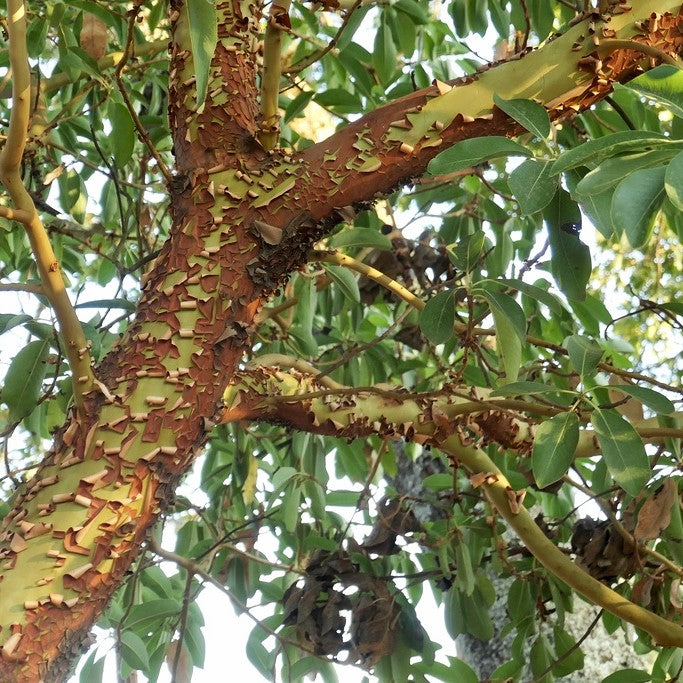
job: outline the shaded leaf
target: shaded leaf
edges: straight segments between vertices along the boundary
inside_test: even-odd
[[[437,294],[428,301],[420,314],[419,323],[420,328],[425,335],[432,343],[437,344],[445,343],[452,337],[455,320],[455,290],[447,290]]]
[[[543,488],[561,479],[572,463],[579,438],[579,421],[577,415],[572,412],[565,412],[554,416],[538,425],[535,432],[532,454],[532,472],[539,488]]]
[[[674,157],[666,168],[664,182],[667,195],[676,208],[683,211],[683,152]]]
[[[568,298],[583,301],[586,295],[586,286],[592,270],[590,252],[588,248],[572,230],[568,230],[567,226],[581,225],[581,217],[579,208],[571,199],[566,191],[559,188],[553,199],[543,212],[544,218],[547,224],[551,251],[551,263],[553,276],[559,288]]]
[[[121,646],[120,650],[123,661],[134,670],[139,670],[145,672],[149,667],[149,656],[144,642],[140,636],[133,632],[126,629],[121,633],[120,640]]]
[[[351,272],[347,269],[342,267],[324,263],[323,265],[325,269],[335,283],[343,293],[346,298],[354,302],[359,303],[361,299],[357,280]]]
[[[621,181],[614,191],[611,210],[613,224],[624,231],[630,244],[637,249],[646,243],[649,237],[655,217],[661,206],[665,196],[664,181],[666,166],[638,170],[628,176]]]
[[[196,79],[197,107],[201,108],[206,98],[211,60],[217,44],[217,21],[215,4],[210,0],[188,0],[185,4],[190,35],[192,54]]]
[[[329,241],[331,246],[336,248],[349,247],[372,247],[383,250],[391,250],[391,242],[388,237],[376,230],[368,228],[357,227],[353,227],[342,231],[331,237]]]
[[[483,138],[474,138],[462,141],[437,155],[428,165],[429,172],[433,175],[438,175],[450,173],[472,167],[484,161],[505,156],[531,156],[531,152],[523,146],[507,138],[498,136],[490,136]]]
[[[649,462],[641,439],[633,427],[614,410],[596,408],[593,412],[591,418],[608,470],[618,484],[628,493],[633,496],[637,496],[649,479],[650,473]]]
[[[579,166],[590,164],[596,164],[606,158],[634,150],[646,151],[671,144],[668,138],[662,134],[655,133],[650,131],[641,131],[636,130],[614,133],[586,142],[561,154],[554,163],[552,173],[557,174]]]
[[[531,214],[541,210],[550,203],[556,191],[558,183],[556,176],[552,175],[552,161],[546,160],[527,159],[511,172],[508,182],[509,187],[519,204],[523,214]]]
[[[11,362],[7,372],[1,394],[2,401],[6,403],[9,409],[8,418],[10,422],[18,422],[32,412],[39,397],[42,384],[47,368],[45,363],[49,347],[49,341],[45,339],[30,342],[20,350]]]
[[[565,339],[564,345],[568,352],[569,358],[573,367],[580,375],[585,376],[593,374],[597,367],[604,353],[601,347],[589,338],[578,335],[573,335]]]
[[[648,388],[627,384],[615,384],[610,386],[610,389],[618,391],[633,397],[654,411],[661,414],[667,415],[675,412],[675,406],[669,399],[658,392]]]

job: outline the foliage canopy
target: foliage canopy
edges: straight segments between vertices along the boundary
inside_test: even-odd
[[[30,64],[30,119],[18,138],[8,129],[0,172],[9,193],[0,198],[0,336],[3,352],[0,416],[4,446],[4,571],[32,591],[19,599],[0,583],[0,637],[8,680],[25,680],[15,648],[27,652],[32,613],[66,614],[115,577],[92,617],[113,635],[122,678],[137,669],[154,681],[166,664],[180,682],[204,662],[203,618],[194,600],[206,582],[220,587],[234,610],[254,615],[246,656],[265,678],[297,681],[314,672],[332,682],[335,660],[366,668],[383,681],[478,680],[449,644],[433,642],[416,609],[427,590],[443,608],[447,633],[486,639],[514,633],[511,651],[492,679],[552,680],[582,668],[583,656],[569,625],[577,591],[599,604],[608,632],[626,630],[637,653],[655,652],[652,681],[671,680],[683,667],[681,464],[681,281],[683,222],[683,81],[678,60],[683,28],[676,2],[642,0],[581,14],[570,1],[490,0],[288,3],[261,5],[202,1],[99,2],[26,2],[26,37],[14,23],[0,61],[5,87],[1,119],[18,120],[16,46],[25,40]],[[118,394],[117,371],[155,380],[142,363],[175,334],[188,341],[186,356],[213,377],[222,407],[197,394],[196,435],[183,446],[162,443],[169,393]],[[208,226],[232,226],[239,246],[259,256],[229,276],[257,293],[233,295],[211,269],[169,267],[181,250],[184,217],[214,204],[226,209]],[[118,521],[105,531],[131,540],[131,547],[103,556],[94,516],[78,521],[110,487],[145,490],[146,476],[155,479],[159,510],[116,499]],[[117,429],[110,405],[126,408],[125,420],[143,422],[158,414],[160,426],[128,466],[119,446],[79,426],[95,416],[92,429]],[[230,345],[234,359],[200,365],[203,306],[214,291],[252,317],[228,316],[213,346]],[[53,542],[58,577],[15,573],[38,530]],[[223,158],[202,130],[222,107],[226,131],[236,122],[249,132]],[[510,578],[506,623],[496,625],[490,614],[495,573]],[[55,454],[79,441],[96,469],[69,469]],[[99,680],[104,660],[91,651],[80,680]],[[176,302],[178,318],[153,317],[155,296]],[[28,205],[12,183],[11,156],[17,149]],[[16,511],[43,487],[51,494],[26,516]],[[49,278],[61,269],[75,317]],[[166,376],[167,385],[203,377],[181,367]],[[503,65],[490,68],[477,51],[492,44]],[[173,289],[186,282],[207,294],[186,301]],[[186,460],[168,472],[156,464],[184,449]],[[215,71],[225,53],[236,56],[230,78]],[[125,578],[115,561],[141,549]],[[324,169],[343,159],[317,186],[311,159]],[[160,543],[165,526],[177,531],[172,552]],[[197,453],[190,485],[175,488]],[[587,498],[601,509],[598,521],[583,512]],[[54,646],[70,662],[76,655],[63,643]],[[206,260],[223,248],[223,242],[200,252]],[[50,457],[63,468],[53,482]],[[204,235],[201,215],[190,232]]]

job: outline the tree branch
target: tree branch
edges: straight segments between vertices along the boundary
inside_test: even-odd
[[[530,447],[529,425],[515,419],[504,411],[484,413],[485,420],[478,419],[477,413],[460,414],[461,402],[445,400],[431,404],[411,398],[401,401],[381,401],[377,395],[364,399],[358,392],[350,409],[328,397],[303,398],[297,406],[273,401],[278,392],[295,397],[304,389],[313,387],[315,380],[291,373],[287,374],[271,368],[254,367],[249,374],[237,374],[234,379],[241,384],[229,385],[225,395],[225,419],[251,419],[255,416],[273,415],[297,428],[340,437],[357,437],[375,432],[384,438],[404,438],[431,445],[456,458],[473,474],[482,475],[482,484],[493,504],[530,551],[548,570],[597,605],[651,634],[660,645],[683,647],[683,628],[678,625],[636,605],[592,577],[576,565],[546,537],[521,503],[522,493],[514,490],[501,471],[482,449],[469,445],[473,439],[466,432],[481,434],[485,441],[496,441],[496,434],[507,435],[505,442],[497,441],[505,447],[523,451]]]
[[[26,42],[26,10],[22,0],[8,0],[9,51],[12,74],[12,108],[7,139],[0,155],[0,179],[7,189],[26,229],[34,256],[36,260],[44,292],[53,307],[64,343],[64,350],[72,372],[74,400],[79,412],[83,412],[83,395],[94,387],[94,378],[88,344],[65,287],[58,262],[46,231],[37,213],[32,199],[24,186],[20,172],[30,117],[31,96],[30,75]]]
[[[263,62],[261,92],[261,121],[259,135],[259,140],[265,150],[272,150],[277,146],[279,137],[280,129],[278,102],[281,71],[281,50],[283,29],[289,23],[288,12],[291,0],[280,0],[279,4],[272,3],[265,33],[263,49]]]

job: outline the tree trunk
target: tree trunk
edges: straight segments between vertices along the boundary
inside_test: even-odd
[[[635,44],[605,44],[598,72],[589,23],[585,20],[539,50],[451,84],[437,84],[379,108],[328,139],[296,155],[264,151],[258,143],[259,121],[256,80],[259,6],[244,0],[217,3],[218,41],[211,65],[205,104],[197,108],[196,76],[184,3],[171,0],[173,30],[169,98],[177,168],[170,190],[173,215],[172,233],[146,279],[134,322],[113,352],[96,368],[97,388],[86,395],[84,417],[74,414],[59,432],[36,475],[18,491],[3,525],[0,617],[1,681],[65,680],[90,629],[121,582],[180,479],[202,447],[218,414],[221,396],[238,362],[250,347],[256,314],[264,300],[307,258],[310,246],[352,206],[371,201],[423,172],[434,154],[464,138],[519,133],[517,124],[493,106],[492,96],[532,98],[543,103],[555,119],[584,109],[610,92],[612,82],[628,80],[659,59],[644,56]],[[656,47],[663,56],[681,50],[679,1],[651,0],[634,2],[631,11],[613,16],[608,26],[614,37]],[[636,28],[635,20],[645,20],[645,29]]]

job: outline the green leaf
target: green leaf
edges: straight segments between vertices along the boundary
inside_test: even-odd
[[[74,308],[102,308],[106,309],[117,308],[133,311],[136,311],[136,303],[122,298],[115,299],[104,299],[81,302],[75,305]]]
[[[468,633],[484,641],[492,639],[494,632],[494,628],[486,602],[479,586],[476,586],[471,596],[465,596],[453,586],[450,590],[445,605],[445,620],[448,633],[454,638],[463,633]]]
[[[518,202],[523,214],[529,215],[541,210],[550,203],[556,191],[558,184],[557,178],[551,174],[553,161],[547,160],[526,159],[523,163],[513,170],[509,177],[508,183],[511,191]]]
[[[362,227],[353,227],[344,230],[331,237],[329,241],[331,247],[339,248],[350,247],[371,247],[383,250],[390,250],[392,246],[389,238],[375,229]]]
[[[343,293],[345,297],[356,303],[360,303],[360,294],[357,279],[349,270],[343,267],[337,266],[331,264],[323,263],[325,269],[331,278]]]
[[[127,629],[122,632],[120,637],[121,649],[121,656],[124,662],[134,670],[147,671],[149,667],[149,656],[144,642],[140,636]]]
[[[673,414],[675,411],[675,406],[668,398],[657,392],[649,388],[626,384],[609,385],[610,390],[615,390],[631,396],[639,401],[657,413],[665,415]]]
[[[483,231],[477,231],[473,233],[465,236],[457,243],[455,247],[447,246],[447,251],[451,260],[458,270],[465,272],[470,272],[478,263],[486,242],[486,237]]]
[[[614,479],[626,492],[635,497],[640,493],[650,477],[650,471],[649,462],[641,439],[633,427],[620,414],[613,410],[596,408],[593,412],[591,418],[608,469]]]
[[[13,422],[18,422],[32,412],[39,397],[43,380],[47,369],[45,362],[48,354],[50,342],[46,339],[31,341],[20,350],[11,362],[6,374],[1,396],[9,409],[8,421]]]
[[[191,47],[196,79],[197,108],[201,108],[205,101],[207,92],[211,61],[217,45],[217,20],[215,4],[212,0],[188,0],[185,4],[190,35]]]
[[[268,680],[273,680],[274,668],[275,660],[274,655],[265,648],[261,641],[269,636],[262,628],[256,626],[251,632],[247,641],[246,648],[246,653],[249,660],[260,673]]]
[[[435,344],[442,344],[449,340],[453,335],[453,330],[455,322],[455,290],[447,290],[439,293],[428,301],[420,314],[419,325],[422,331],[429,340]]]
[[[531,298],[545,305],[555,314],[560,315],[565,311],[565,305],[554,295],[549,292],[545,289],[536,285],[527,283],[521,280],[501,278],[495,281],[501,284],[519,291]],[[543,279],[542,283],[547,283]]]
[[[147,600],[144,604],[133,605],[125,620],[125,626],[126,630],[134,630],[142,635],[146,635],[153,626],[157,627],[160,622],[167,618],[178,616],[181,607],[178,601],[170,599]]]
[[[506,380],[511,382],[516,380],[521,366],[522,345],[525,340],[526,330],[526,319],[523,311],[517,302],[509,296],[491,291],[479,286],[475,291],[481,294],[488,302],[493,316],[496,333],[496,349],[501,358],[505,374]]]
[[[429,15],[426,9],[414,0],[399,0],[393,4],[394,8],[408,15],[417,24],[426,24],[429,18]]]
[[[640,247],[646,243],[650,235],[655,217],[661,206],[665,196],[664,182],[666,166],[637,170],[622,180],[615,190],[612,200],[612,220],[615,225],[623,229],[631,245],[635,248]]]
[[[574,188],[572,195],[576,197],[579,202],[583,201],[584,197],[602,193],[613,188],[631,173],[642,168],[646,168],[662,164],[670,160],[676,150],[670,149],[664,149],[607,159],[596,168],[585,175]]]
[[[303,91],[292,100],[286,107],[283,119],[283,123],[287,123],[298,116],[307,106],[315,94],[315,90],[310,90],[308,91]]]
[[[553,629],[555,649],[556,656],[559,661],[553,666],[552,671],[553,675],[557,678],[566,676],[575,671],[583,670],[584,666],[584,655],[581,649],[576,646],[576,641],[571,635],[561,628],[556,625]]]
[[[543,106],[532,100],[526,99],[512,99],[506,100],[494,93],[493,98],[495,105],[520,124],[528,131],[532,133],[542,140],[546,140],[550,132],[550,119],[546,110]]]
[[[30,315],[24,314],[2,313],[0,316],[0,335],[10,330],[15,327],[20,325],[33,319]]]
[[[551,251],[551,263],[553,276],[560,290],[569,298],[581,301],[585,299],[586,293],[586,288],[592,269],[590,252],[588,247],[571,230],[571,226],[580,225],[581,217],[579,208],[564,189],[559,188],[551,203],[543,210],[544,218],[547,224]]]
[[[531,586],[529,581],[516,578],[510,586],[507,597],[507,609],[510,617],[513,622],[518,624],[530,618],[533,618],[535,606],[531,591]]]
[[[654,99],[670,110],[675,116],[683,118],[683,73],[678,67],[671,65],[661,65],[650,70],[629,82],[627,87],[636,91],[649,98]]]
[[[648,151],[671,144],[670,140],[662,134],[646,131],[624,131],[604,136],[584,143],[561,154],[554,163],[552,173],[557,174],[579,166],[590,164],[597,164],[606,158],[633,151]]]
[[[537,485],[541,489],[561,479],[568,470],[573,460],[579,437],[579,421],[577,415],[572,412],[567,412],[556,415],[537,426],[534,441],[532,453],[532,469]]]
[[[558,388],[538,382],[526,381],[516,381],[498,388],[491,392],[491,396],[514,396],[530,394],[547,393],[558,393]]]
[[[533,154],[525,147],[507,138],[499,136],[490,136],[482,138],[474,138],[462,141],[438,154],[428,165],[428,171],[433,175],[446,174],[476,166],[484,161],[505,156],[520,156],[529,157]]]
[[[396,49],[391,32],[388,25],[387,13],[382,11],[379,27],[375,36],[374,47],[372,55],[373,65],[381,83],[385,85],[390,83],[393,75],[396,71],[397,57]]]
[[[547,670],[555,659],[554,655],[545,636],[541,634],[533,643],[529,655],[531,670],[534,676],[535,683],[548,683],[553,680],[552,674],[548,673],[541,676],[542,673]]]
[[[111,135],[109,139],[112,150],[113,156],[117,166],[123,166],[131,159],[136,141],[136,133],[134,124],[129,111],[125,104],[110,99],[109,106],[109,117],[112,128]]]
[[[580,203],[585,213],[591,220],[602,236],[607,239],[611,238],[615,230],[612,222],[611,207],[613,192],[611,189],[598,194],[585,196],[581,198]]]
[[[565,339],[564,345],[568,352],[569,358],[573,367],[580,375],[585,376],[592,375],[596,369],[604,353],[601,347],[589,338],[578,335],[571,335]]]
[[[474,571],[468,545],[463,538],[458,538],[455,542],[456,572],[456,582],[455,584],[464,595],[468,596],[472,595],[476,585]]]
[[[664,182],[667,195],[676,208],[683,211],[683,151],[673,158],[666,168]]]
[[[629,668],[616,671],[603,679],[601,683],[645,683],[652,680],[652,676],[645,671]]]
[[[96,660],[94,659],[98,653],[97,650],[93,650],[90,654],[82,668],[79,677],[80,683],[92,683],[102,680],[104,671],[105,657],[103,656]]]

